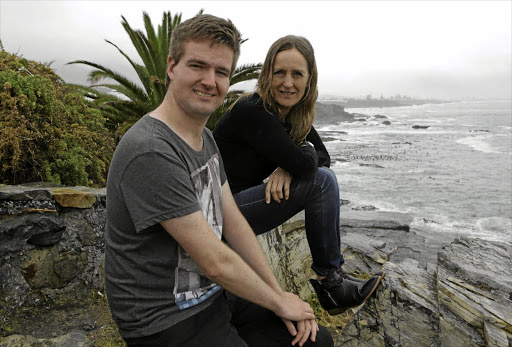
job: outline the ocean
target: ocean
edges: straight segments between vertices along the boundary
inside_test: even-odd
[[[356,122],[343,122],[317,128],[333,160],[331,167],[337,175],[342,199],[350,200],[352,205],[371,205],[382,211],[388,211],[408,213],[415,216],[411,228],[434,237],[452,238],[464,235],[502,242],[512,243],[512,101],[466,101],[450,103],[399,107],[345,109],[351,113],[357,113]]]

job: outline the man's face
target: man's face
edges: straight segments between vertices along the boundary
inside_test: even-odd
[[[178,63],[176,64],[172,57],[168,57],[168,68],[167,72],[171,82],[169,88],[171,88],[172,95],[177,105],[188,115],[196,118],[207,119],[222,103],[227,93],[229,87],[231,68],[234,57],[234,53],[232,49],[223,44],[215,44],[211,46],[211,40],[202,40],[200,41],[189,41],[185,43],[183,54]]]

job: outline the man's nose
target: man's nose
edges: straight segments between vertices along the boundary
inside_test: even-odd
[[[206,86],[210,87],[214,87],[215,85],[215,71],[212,69],[207,69],[204,73],[202,77],[201,83]]]

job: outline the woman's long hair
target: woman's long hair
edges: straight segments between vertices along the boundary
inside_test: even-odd
[[[307,39],[299,36],[290,35],[281,38],[273,43],[268,52],[260,73],[258,80],[257,92],[262,99],[265,105],[270,105],[273,110],[277,112],[282,122],[288,121],[291,125],[290,137],[297,143],[304,141],[311,128],[315,118],[315,105],[318,95],[317,84],[318,74],[313,47]],[[307,63],[309,75],[309,82],[305,90],[305,94],[298,104],[293,106],[286,116],[281,116],[279,110],[279,106],[272,94],[272,85],[273,67],[277,54],[283,51],[295,48],[305,57]]]

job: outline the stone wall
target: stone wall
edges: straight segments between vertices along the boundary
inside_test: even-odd
[[[341,223],[342,249],[346,262],[344,269],[359,277],[383,270],[387,275],[375,297],[362,307],[349,310],[341,316],[331,317],[316,306],[319,318],[332,332],[338,346],[512,346],[512,247],[507,244],[464,238],[435,240],[410,229],[411,216],[377,211],[348,204],[343,206]],[[0,347],[40,344],[53,346],[123,346],[110,316],[104,295],[103,262],[103,232],[105,221],[105,190],[28,185],[24,186],[0,186]],[[294,292],[316,305],[308,279],[312,277],[311,259],[304,231],[304,215],[299,214],[286,223],[259,238],[278,280],[285,289]]]
[[[103,231],[105,223],[105,190],[98,190],[79,187],[41,186],[36,184],[23,186],[0,186],[0,318],[0,338],[12,334],[30,335],[34,338],[51,338],[56,345],[88,345],[90,341],[84,332],[93,330],[95,322],[101,321],[98,302],[104,297],[103,263],[104,259]],[[11,343],[12,346],[22,345],[20,341]],[[31,346],[30,339],[24,342]],[[105,305],[104,299],[100,304]]]

